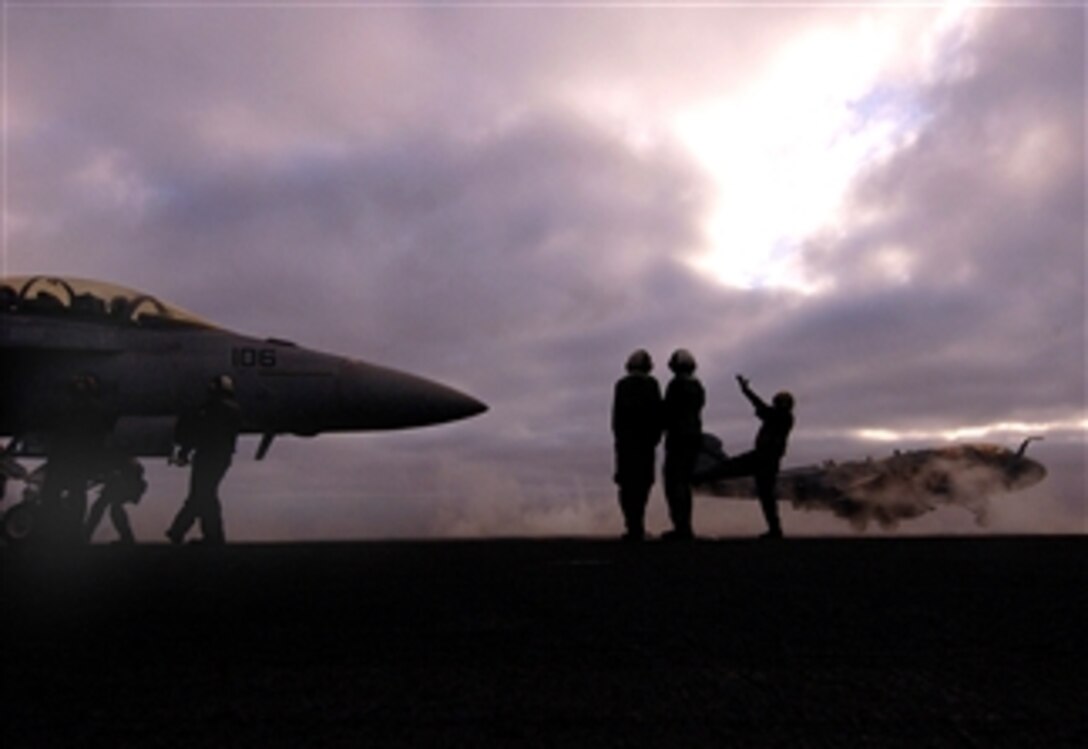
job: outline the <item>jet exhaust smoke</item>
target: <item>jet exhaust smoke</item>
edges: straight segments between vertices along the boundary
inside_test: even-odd
[[[899,453],[885,459],[826,464],[785,470],[779,476],[776,488],[779,501],[788,501],[799,509],[829,511],[863,531],[873,522],[886,529],[893,529],[902,521],[919,517],[944,506],[960,507],[971,513],[979,526],[987,526],[989,519],[989,497],[1028,487],[1042,480],[1047,472],[1041,464],[1024,456],[1025,443],[1018,452],[989,444],[969,444]],[[752,497],[755,493],[754,479],[737,475],[736,466],[720,449],[720,442],[708,434],[704,439],[704,450],[696,469],[696,491],[705,495],[723,497]]]
[[[965,468],[952,465],[949,461],[937,460],[930,463],[921,470],[894,481],[872,480],[853,487],[849,494],[837,497],[815,496],[797,496],[790,499],[794,507],[807,510],[829,510],[836,516],[848,521],[856,529],[863,532],[871,522],[886,530],[894,530],[901,521],[917,518],[944,506],[955,506],[965,509],[973,515],[976,526],[985,527],[988,523],[989,497],[1006,490],[1004,483],[994,472],[986,468]]]

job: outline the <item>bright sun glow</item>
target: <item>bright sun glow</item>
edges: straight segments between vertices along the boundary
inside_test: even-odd
[[[955,27],[947,13],[933,17],[923,45],[897,25],[898,16],[868,16],[854,25],[811,29],[784,46],[772,65],[746,89],[692,105],[674,117],[673,130],[717,185],[717,203],[705,226],[708,249],[692,262],[730,286],[745,288],[786,288],[805,293],[819,292],[826,280],[807,277],[799,253],[806,238],[822,227],[834,225],[850,184],[867,164],[886,157],[914,137],[922,119],[909,86],[881,78],[902,54],[918,58],[917,67],[932,64],[932,36],[950,34]],[[908,260],[898,257],[889,271],[902,281]]]

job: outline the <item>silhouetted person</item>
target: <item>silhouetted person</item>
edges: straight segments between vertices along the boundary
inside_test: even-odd
[[[225,540],[218,489],[231,463],[242,419],[240,407],[235,399],[233,381],[228,375],[214,377],[209,385],[206,401],[197,411],[180,417],[175,430],[176,453],[172,461],[183,466],[192,461],[188,496],[166,534],[172,543],[180,545],[195,522],[200,522],[203,544],[222,545]]]
[[[662,427],[662,398],[658,381],[650,374],[653,366],[652,358],[645,350],[639,349],[632,353],[626,363],[627,374],[615,384],[611,418],[615,455],[615,469],[614,480],[619,488],[619,501],[625,524],[624,540],[641,541],[645,536],[645,512],[655,475],[656,448],[661,439]]]
[[[47,467],[41,493],[41,507],[44,533],[50,540],[79,541],[83,539],[84,520],[87,509],[87,489],[89,481],[101,466],[106,442],[114,422],[101,402],[98,379],[92,375],[76,375],[68,384],[68,399],[61,413],[56,415],[54,424],[47,434]]]
[[[696,363],[691,353],[679,348],[671,356],[668,365],[674,376],[667,385],[664,401],[665,448],[664,479],[666,499],[673,528],[662,537],[671,540],[685,540],[693,538],[691,477],[701,445],[702,433],[701,411],[705,403],[705,390],[695,375]]]
[[[728,461],[720,475],[734,477],[750,475],[754,477],[760,505],[768,527],[763,538],[782,538],[775,488],[781,460],[787,450],[787,441],[794,424],[794,398],[789,392],[783,391],[776,394],[769,407],[750,387],[749,380],[738,374],[736,378],[742,392],[753,405],[761,425],[756,437],[754,449]]]
[[[104,467],[103,484],[100,495],[92,505],[86,523],[86,539],[90,541],[106,510],[108,509],[112,523],[118,534],[118,544],[131,545],[135,540],[124,505],[128,503],[135,504],[139,502],[147,487],[143,468],[135,458],[119,453],[111,456]]]

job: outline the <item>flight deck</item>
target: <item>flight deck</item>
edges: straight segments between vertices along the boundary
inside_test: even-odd
[[[1081,747],[1086,736],[1088,585],[1086,537],[846,538],[627,544],[601,539],[406,541],[289,545],[88,547],[67,558],[2,551],[5,747],[64,746],[90,741],[118,746],[692,746]]]

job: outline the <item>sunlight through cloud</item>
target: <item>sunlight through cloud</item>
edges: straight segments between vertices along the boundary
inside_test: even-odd
[[[730,286],[742,288],[784,288],[804,293],[820,292],[828,282],[806,276],[801,251],[804,239],[820,228],[834,225],[851,183],[866,166],[887,157],[914,139],[926,119],[914,97],[914,89],[928,64],[948,64],[946,57],[936,56],[933,49],[949,50],[933,40],[959,34],[961,15],[944,14],[934,17],[923,44],[917,44],[900,16],[867,16],[851,26],[833,26],[810,30],[783,45],[774,63],[745,90],[697,103],[680,112],[672,122],[676,134],[714,182],[718,194],[713,214],[706,218],[707,250],[693,260],[694,266]],[[907,81],[898,80],[903,68],[913,71]],[[896,277],[903,279],[903,263],[896,261]]]

